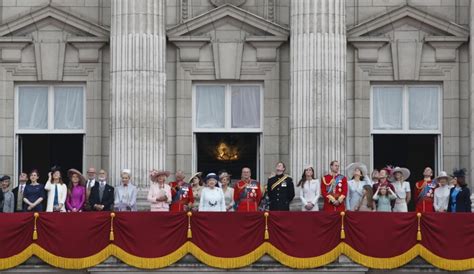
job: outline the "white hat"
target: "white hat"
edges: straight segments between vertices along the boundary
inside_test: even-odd
[[[445,171],[441,171],[440,173],[439,171],[438,177],[435,178],[435,180],[444,179],[448,179],[448,181],[450,177]]]
[[[346,174],[348,177],[352,177],[355,170],[358,169],[361,171],[363,176],[367,176],[368,174],[368,170],[366,165],[362,163],[358,162],[357,162],[349,164],[346,168]]]
[[[406,168],[396,167],[392,170],[392,172],[391,173],[394,179],[394,175],[397,171],[398,172],[402,173],[403,179],[406,180],[410,177],[410,170]]]

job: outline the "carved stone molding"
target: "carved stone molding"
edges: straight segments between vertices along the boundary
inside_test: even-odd
[[[425,38],[425,41],[432,46],[435,50],[435,60],[438,62],[451,62],[456,61],[456,51],[459,46],[468,41],[468,37],[441,36],[430,36]]]
[[[210,0],[211,3],[215,6],[221,6],[227,4],[233,5],[235,6],[239,6],[243,5],[246,1],[247,0]]]
[[[390,41],[389,38],[383,37],[355,37],[353,38],[348,38],[348,42],[354,46],[359,51],[357,56],[359,62],[377,62],[379,49],[385,45]]]

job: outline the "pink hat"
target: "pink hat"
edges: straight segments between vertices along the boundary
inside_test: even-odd
[[[151,179],[155,179],[159,177],[160,176],[165,175],[167,177],[171,176],[169,171],[160,170],[156,170],[154,169],[150,171],[150,177]]]

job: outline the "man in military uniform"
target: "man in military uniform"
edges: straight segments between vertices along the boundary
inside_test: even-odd
[[[321,183],[321,194],[324,199],[324,203],[323,210],[328,212],[339,211],[345,211],[345,199],[347,195],[348,188],[347,179],[344,175],[339,174],[339,170],[340,166],[338,161],[332,161],[330,165],[331,172],[323,177],[322,176]]]
[[[255,180],[251,179],[251,172],[250,168],[246,167],[242,169],[241,180],[235,185],[234,190],[234,199],[236,211],[241,212],[253,212],[257,211],[262,195],[259,182]]]
[[[170,211],[175,212],[181,212],[190,210],[194,202],[194,198],[191,185],[184,181],[185,176],[183,171],[180,170],[176,172],[175,177],[176,181],[170,183],[172,197],[172,201]]]
[[[295,191],[293,182],[291,177],[283,173],[286,169],[285,164],[279,161],[276,166],[276,175],[268,179],[267,187],[267,191],[269,199],[270,205],[269,204],[270,211],[289,211],[291,202],[295,195]]]

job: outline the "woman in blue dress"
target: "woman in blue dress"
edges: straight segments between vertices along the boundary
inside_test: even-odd
[[[23,197],[24,202],[24,211],[29,212],[35,211],[36,212],[43,211],[43,202],[45,195],[44,185],[38,183],[39,175],[38,170],[33,170],[30,174],[30,179],[31,183],[25,186]]]

